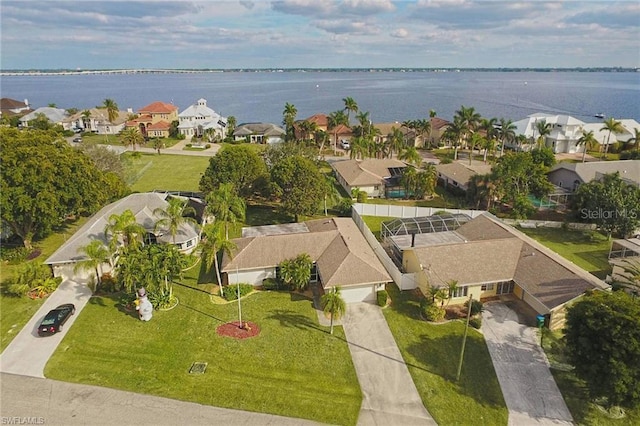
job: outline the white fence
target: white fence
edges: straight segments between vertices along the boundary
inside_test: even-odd
[[[352,208],[360,215],[384,217],[393,217],[402,218],[415,217],[430,216],[443,211],[455,214],[459,213],[468,215],[472,218],[482,215],[486,211],[480,210],[450,209],[440,208],[405,206],[355,203]]]
[[[596,230],[596,224],[584,223],[570,223],[555,221],[522,220],[514,219],[501,219],[503,223],[513,226],[518,226],[524,228],[559,228],[566,227],[573,230]]]

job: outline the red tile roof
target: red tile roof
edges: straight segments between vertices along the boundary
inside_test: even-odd
[[[171,113],[179,109],[175,105],[158,101],[148,105],[138,110],[139,113]]]
[[[325,114],[316,114],[309,117],[302,121],[306,121],[310,122],[315,123],[320,127],[327,127],[328,125],[328,116]]]
[[[147,126],[147,131],[155,130],[159,130],[162,131],[164,130],[169,131],[171,124],[165,121],[160,121],[158,122]]]
[[[432,119],[431,117],[431,125],[432,129],[440,129],[450,124],[451,123],[443,119],[437,117],[433,117]]]

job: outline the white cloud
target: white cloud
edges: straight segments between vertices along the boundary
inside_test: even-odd
[[[409,32],[404,28],[400,28],[396,30],[391,32],[391,36],[397,38],[406,38],[409,36]]]

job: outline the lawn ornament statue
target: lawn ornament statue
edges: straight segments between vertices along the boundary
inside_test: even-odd
[[[146,290],[143,288],[139,288],[137,294],[136,307],[140,320],[145,321],[149,321],[152,317],[153,307],[151,303],[147,297]]]

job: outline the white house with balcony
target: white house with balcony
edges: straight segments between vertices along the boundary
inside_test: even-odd
[[[187,108],[178,115],[179,120],[179,124],[178,128],[179,132],[187,138],[200,137],[206,135],[210,137],[211,142],[215,136],[224,137],[225,130],[227,125],[227,118],[222,116],[207,106],[207,101],[201,98],[194,104]]]
[[[543,121],[551,125],[551,132],[545,138],[545,145],[553,149],[554,153],[572,153],[581,152],[585,148],[576,143],[583,135],[582,130],[586,123],[571,116],[565,115],[553,115],[541,113],[536,113],[522,120],[517,121],[513,123],[516,127],[515,133],[518,135],[524,135],[534,147],[539,136],[537,128],[538,123]]]

